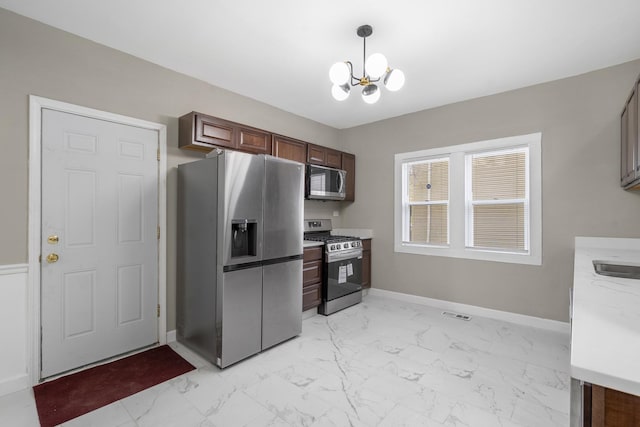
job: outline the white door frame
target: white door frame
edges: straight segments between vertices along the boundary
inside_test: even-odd
[[[158,340],[160,344],[166,344],[166,177],[167,173],[166,152],[166,129],[165,125],[84,107],[36,96],[29,95],[29,181],[28,192],[29,196],[28,219],[28,317],[27,336],[28,348],[27,354],[29,358],[27,367],[32,386],[40,382],[41,350],[41,332],[40,328],[41,316],[40,270],[41,240],[41,139],[42,109],[45,108],[101,120],[158,131],[160,156],[158,182],[158,223],[161,229],[158,245],[158,303],[160,307],[160,315],[158,319]]]

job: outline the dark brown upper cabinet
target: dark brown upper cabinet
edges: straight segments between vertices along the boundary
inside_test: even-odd
[[[307,163],[320,165],[337,168],[342,168],[341,152],[333,149],[309,143],[307,146],[307,157],[306,161]]]
[[[195,112],[191,112],[179,118],[179,147],[197,151],[208,152],[217,147],[226,148],[257,154],[271,154],[271,133],[259,129],[253,128],[229,121]]]
[[[272,144],[272,154],[277,157],[283,158],[300,162],[301,163],[306,163],[307,149],[307,143],[302,141],[297,140],[283,136],[277,135],[273,135]]]
[[[640,119],[640,109],[638,104],[640,85],[637,79],[625,105],[621,117],[621,145],[620,182],[622,187],[631,190],[640,190],[640,133],[639,129]]]
[[[200,151],[206,153],[216,148],[231,149],[256,154],[271,154],[278,157],[300,162],[325,166],[342,169],[347,172],[345,201],[355,201],[355,155],[319,145],[309,143],[230,121],[196,112],[191,112],[179,118],[179,148]]]
[[[270,133],[261,130],[245,127],[238,127],[237,150],[260,154],[271,154],[272,152],[271,142],[272,136]]]
[[[341,155],[341,169],[346,170],[346,189],[345,187],[346,193],[344,201],[355,201],[355,155],[348,153],[342,152]]]

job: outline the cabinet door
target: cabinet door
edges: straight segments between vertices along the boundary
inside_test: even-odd
[[[640,178],[640,80],[636,86],[635,97],[636,108],[635,123],[634,129],[635,131],[635,139],[633,142],[635,146],[635,167],[636,165],[635,174],[636,179]]]
[[[236,148],[234,134],[234,128],[233,124],[224,120],[204,115],[198,114],[195,118],[195,123],[196,129],[195,136],[195,140],[201,143],[209,144],[229,148]]]
[[[627,173],[627,182],[631,182],[635,179],[637,147],[638,131],[638,126],[637,91],[634,90],[627,108],[628,112],[627,131],[627,163],[626,167]]]
[[[338,168],[342,168],[342,159],[341,152],[336,150],[334,150],[327,148],[326,151],[326,165],[330,167]]]
[[[621,132],[620,169],[620,182],[623,187],[627,182],[628,173],[627,168],[627,162],[628,148],[627,148],[629,141],[627,133],[628,132],[629,110],[627,103],[621,116]]]
[[[307,163],[322,165],[326,165],[326,156],[327,152],[325,147],[319,146],[312,144],[307,144]]]
[[[593,384],[591,387],[591,408],[584,408],[585,427],[587,425],[592,427],[619,426],[636,426],[640,425],[640,397],[597,385]],[[590,423],[587,424],[587,415],[590,411]]]
[[[341,158],[341,168],[347,172],[346,179],[346,192],[345,201],[355,201],[355,155],[347,153],[342,153]]]
[[[273,135],[272,142],[272,154],[277,157],[300,162],[301,163],[305,163],[306,161],[307,143],[278,135]]]
[[[238,127],[237,134],[238,135],[237,148],[242,151],[260,154],[272,154],[271,134],[262,130],[245,127]]]

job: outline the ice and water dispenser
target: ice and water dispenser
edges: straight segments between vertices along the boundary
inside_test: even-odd
[[[232,220],[231,229],[232,227],[231,250],[231,258],[252,256],[256,256],[257,252],[257,220],[252,220],[243,219],[239,220]]]

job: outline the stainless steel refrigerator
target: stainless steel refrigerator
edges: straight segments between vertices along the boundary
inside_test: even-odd
[[[304,170],[302,164],[270,156],[224,151],[210,154],[206,159],[178,166],[178,240],[177,263],[177,340],[213,363],[223,368],[301,333]]]

